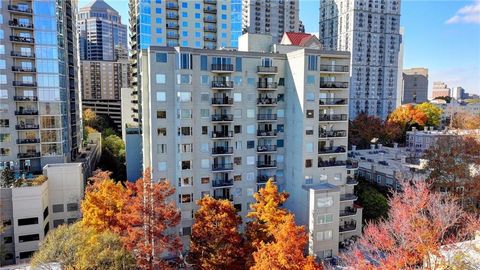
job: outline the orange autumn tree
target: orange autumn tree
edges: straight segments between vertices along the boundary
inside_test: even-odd
[[[476,231],[480,228],[480,220],[478,216],[470,214],[464,211],[453,197],[439,193],[432,192],[429,185],[424,181],[402,182],[402,192],[394,192],[389,201],[390,208],[387,218],[374,223],[367,224],[364,228],[363,234],[351,250],[342,255],[342,263],[347,269],[366,270],[382,269],[389,270],[403,269],[408,270],[419,269],[429,255],[438,255],[441,246],[447,245],[471,239]],[[424,269],[436,269],[436,265],[426,265]]]
[[[175,232],[175,227],[180,223],[180,213],[171,197],[175,193],[175,189],[166,181],[152,182],[150,169],[147,169],[141,178],[134,183],[129,183],[128,186],[132,193],[128,206],[128,213],[125,217],[130,225],[125,232],[124,242],[128,250],[132,251],[136,260],[138,268],[147,270],[160,269],[174,269],[163,259],[167,256],[178,256],[182,247],[179,236]]]
[[[81,209],[83,217],[81,221],[82,226],[93,228],[98,232],[109,231],[120,234],[124,232],[130,225],[124,217],[127,213],[127,205],[131,192],[120,183],[115,183],[110,177],[112,173],[98,170],[90,179],[90,183],[86,188],[84,200],[81,203]]]
[[[227,200],[216,200],[208,195],[197,202],[199,208],[195,215],[195,222],[192,227],[191,241],[189,255],[194,265],[200,269],[210,270],[235,269],[241,270],[245,268],[243,241],[243,236],[239,233],[238,228],[242,222],[240,217],[231,202]]]
[[[388,118],[388,122],[398,123],[402,126],[404,131],[408,130],[412,126],[416,125],[420,126],[424,126],[427,122],[428,119],[426,114],[420,109],[416,109],[412,104],[407,104],[401,106],[396,109],[390,114]]]

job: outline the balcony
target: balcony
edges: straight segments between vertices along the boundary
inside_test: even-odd
[[[318,167],[328,167],[345,166],[346,164],[346,162],[345,161],[337,160],[326,160],[328,161],[319,160],[318,163]]]
[[[174,29],[178,30],[179,29],[179,25],[174,23],[173,24],[171,23],[167,23],[166,26],[167,29]]]
[[[177,39],[179,38],[179,34],[177,33],[167,33],[167,38],[172,39]]]
[[[319,130],[319,137],[322,138],[332,138],[347,137],[347,131],[345,130],[330,130],[332,131]]]
[[[229,122],[233,121],[233,115],[231,114],[214,114],[216,115],[212,115],[212,121],[215,122]]]
[[[257,105],[262,106],[262,105],[266,106],[270,106],[278,104],[277,103],[277,98],[258,98],[257,101]]]
[[[204,7],[204,13],[206,13],[215,14],[217,11],[217,9],[213,8],[206,7],[205,9]]]
[[[167,13],[166,16],[167,19],[172,19],[177,20],[179,17],[179,15],[175,13]]]
[[[218,147],[212,147],[212,155],[224,155],[233,154],[233,147],[216,146]]]
[[[277,130],[257,130],[257,136],[260,137],[273,137],[277,136]]]
[[[257,152],[261,153],[268,152],[276,152],[277,150],[277,146],[275,145],[258,145],[257,148]]]
[[[35,96],[14,96],[14,101],[38,101],[38,98]]]
[[[214,194],[213,197],[214,199],[219,200],[226,200],[233,201],[233,195],[221,194],[220,195]]]
[[[216,41],[216,37],[212,36],[204,36],[204,39],[205,41],[214,42]]]
[[[12,66],[12,71],[17,72],[36,72],[36,68],[32,67],[28,67],[16,66]]]
[[[212,105],[233,105],[233,98],[224,97],[222,98],[212,98]]]
[[[179,8],[178,4],[173,2],[167,2],[166,5],[166,9],[169,10],[178,10]]]
[[[233,179],[216,179],[212,180],[212,187],[224,187],[233,186]]]
[[[18,20],[14,19],[9,21],[9,25],[13,27],[20,28],[33,29],[34,27],[34,25],[30,23],[26,24],[20,23]]]
[[[339,226],[339,232],[343,233],[344,232],[354,231],[356,228],[356,222],[354,221],[349,221],[351,222],[346,222],[342,225]]]
[[[320,88],[333,89],[343,89],[348,88],[348,82],[329,82],[321,81],[320,84]]]
[[[233,89],[234,85],[233,81],[212,81],[211,84],[211,88],[214,89]]]
[[[276,121],[277,119],[277,114],[258,114],[257,116],[257,120],[262,121]]]
[[[341,194],[340,197],[340,201],[353,201],[357,200],[357,196],[356,195],[352,193],[353,194]]]
[[[277,163],[276,160],[271,160],[269,161],[257,161],[257,168],[273,168],[277,167]]]
[[[353,177],[349,176],[347,176],[346,184],[349,185],[357,185],[358,183],[357,179]]]
[[[35,39],[31,37],[12,36],[10,36],[10,41],[14,42],[25,43],[32,43],[32,45],[35,41]]]
[[[340,217],[343,217],[356,215],[357,211],[357,208],[351,207],[347,207],[343,210],[340,210]]]
[[[211,67],[211,72],[220,73],[229,73],[233,72],[233,64],[212,64]]]
[[[331,146],[329,147],[319,147],[318,152],[318,154],[331,154],[342,153],[346,153],[346,147],[344,146]]]
[[[359,162],[355,161],[348,160],[346,163],[347,169],[358,169],[358,163]]]
[[[338,105],[348,105],[348,99],[346,98],[321,98],[319,101],[319,105],[325,105],[329,106]]]
[[[38,110],[29,109],[25,109],[23,110],[17,110],[15,111],[15,115],[38,115]]]
[[[346,114],[329,114],[331,115],[324,114],[319,116],[319,121],[347,121],[348,119],[348,115]]]
[[[266,183],[269,179],[272,179],[273,182],[276,182],[276,177],[275,175],[271,176],[265,175],[258,175],[257,178],[257,183],[262,184]]]
[[[271,82],[259,81],[257,84],[257,89],[260,90],[276,90],[278,88],[278,84],[275,82]]]
[[[31,8],[23,6],[13,5],[8,5],[8,10],[11,11],[22,13],[29,13],[29,14],[33,13],[33,10]]]
[[[16,140],[17,144],[31,144],[40,143],[40,139],[18,139]]]
[[[229,171],[233,170],[233,163],[216,163],[212,164],[212,171]]]
[[[206,4],[209,4],[216,5],[216,0],[204,0],[205,5]]]
[[[35,54],[33,53],[24,52],[18,51],[11,51],[11,55],[12,57],[27,58],[35,58]]]
[[[217,28],[212,26],[204,26],[204,31],[207,32],[215,32],[213,33],[217,32]]]
[[[260,74],[277,74],[278,72],[278,67],[276,66],[257,66],[257,73]]]
[[[20,124],[22,125],[17,125],[15,126],[16,130],[34,130],[39,129],[39,125],[35,124]]]
[[[209,23],[216,23],[217,21],[218,20],[214,17],[204,17],[204,22]]]
[[[26,153],[19,153],[17,154],[17,158],[25,159],[26,158],[37,158],[41,156],[40,152],[28,152]]]
[[[35,82],[31,82],[17,81],[13,81],[13,86],[28,87],[36,87],[37,85],[37,83]]]
[[[343,73],[345,72],[349,72],[349,66],[347,65],[320,65],[320,71],[323,72],[328,73],[339,72]]]
[[[212,131],[212,138],[218,138],[216,139],[221,138],[219,139],[224,138],[229,138],[233,137],[233,131]]]

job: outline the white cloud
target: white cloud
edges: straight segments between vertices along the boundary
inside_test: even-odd
[[[448,24],[465,23],[480,24],[480,0],[475,0],[473,4],[467,5],[459,9],[454,16],[447,20],[445,23]]]

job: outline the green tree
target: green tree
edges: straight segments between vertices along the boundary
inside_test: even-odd
[[[99,167],[103,170],[112,172],[112,178],[118,181],[121,181],[125,179],[125,146],[123,140],[119,136],[115,135],[111,135],[103,139],[102,146],[102,155],[99,163]]]
[[[433,104],[428,102],[424,102],[415,106],[415,109],[422,111],[427,117],[427,119],[425,123],[426,126],[440,126],[441,116],[443,110]]]
[[[2,187],[6,188],[11,186],[15,181],[15,179],[13,171],[8,167],[7,167],[1,171],[0,178],[0,187]]]
[[[387,197],[383,194],[388,193],[386,191],[383,193],[374,188],[372,185],[364,180],[360,179],[359,184],[357,187],[358,202],[363,208],[363,215],[362,217],[364,221],[373,221],[382,218],[386,217],[389,209]]]

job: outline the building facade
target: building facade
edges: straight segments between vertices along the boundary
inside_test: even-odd
[[[127,26],[121,23],[121,17],[118,12],[102,0],[96,0],[87,6],[80,8],[77,25],[79,35],[80,53],[81,60],[97,60],[114,61],[125,56],[121,53],[128,50],[127,43]]]
[[[74,1],[19,1],[13,0],[0,6],[0,12],[5,20],[0,29],[4,36],[0,41],[0,88],[0,167],[7,166],[16,171],[39,172],[47,164],[72,161],[77,158],[81,140],[80,103],[77,50],[77,36],[75,30],[77,8]]]
[[[418,103],[428,102],[428,69],[424,68],[412,68],[403,70],[403,85],[402,104],[415,103],[420,104]]]
[[[320,21],[319,38],[325,48],[351,52],[350,105],[350,117],[354,118],[362,112],[385,119],[397,106],[397,83],[398,77],[399,53],[401,44],[400,25],[400,1],[386,1],[378,2],[359,0],[320,0]]]
[[[311,236],[310,251],[323,258],[334,256],[338,253],[339,243],[361,232],[361,208],[354,206],[353,188],[356,183],[351,172],[354,168],[347,163],[348,103],[349,52],[331,52],[304,47],[281,45],[272,46],[271,36],[246,34],[239,39],[241,51],[205,50],[189,48],[153,46],[143,52],[142,65],[142,105],[145,109],[142,120],[143,134],[143,166],[152,168],[153,180],[167,179],[177,188],[175,196],[182,215],[179,231],[186,243],[193,223],[193,213],[196,209],[195,201],[206,195],[219,199],[230,199],[244,218],[249,209],[249,203],[254,201],[253,194],[269,179],[273,179],[280,188],[290,193],[288,208],[294,212],[299,223],[306,226]]]
[[[434,99],[440,97],[450,97],[451,95],[451,89],[449,88],[448,87],[446,83],[438,81],[433,83],[432,94],[432,99]]]
[[[452,88],[452,98],[453,98],[458,101],[462,100],[466,98],[467,98],[467,96],[465,92],[465,89],[459,86]]]
[[[242,25],[243,33],[262,34],[266,34],[271,35],[274,42],[280,42],[284,32],[304,32],[304,27],[299,19],[299,1],[297,0],[288,1],[268,0],[243,0],[242,13]]]

